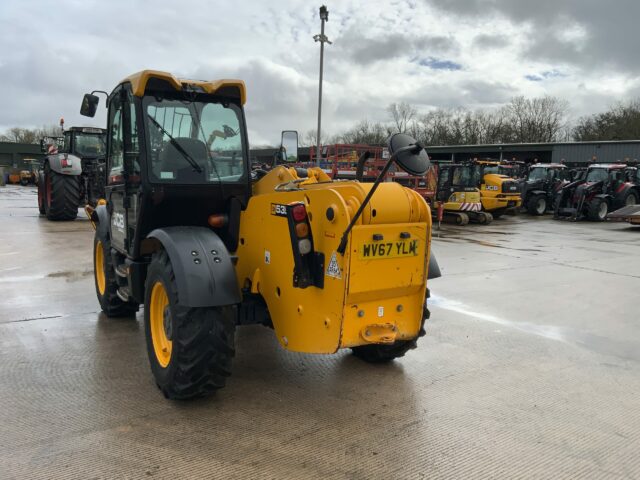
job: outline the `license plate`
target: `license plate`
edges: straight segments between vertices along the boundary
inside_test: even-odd
[[[391,258],[414,256],[418,255],[418,239],[408,239],[406,240],[402,240],[390,242],[381,241],[362,244],[359,249],[359,257],[364,260]]]

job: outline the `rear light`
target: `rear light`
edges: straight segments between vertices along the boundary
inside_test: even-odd
[[[208,217],[208,224],[213,228],[220,228],[224,227],[227,223],[228,219],[227,215],[223,214],[213,214]]]
[[[298,248],[301,255],[305,255],[311,252],[312,246],[311,241],[307,238],[298,241]]]
[[[305,223],[300,223],[296,224],[295,229],[297,237],[301,238],[306,237],[309,235],[309,228],[307,224]]]
[[[310,286],[315,286],[319,288],[324,288],[324,254],[314,251],[314,247],[312,233],[310,225],[310,219],[307,213],[305,204],[301,202],[296,202],[283,206],[286,213],[292,247],[293,261],[294,259],[293,284],[295,288],[306,288]]]
[[[293,206],[292,211],[293,218],[296,222],[300,222],[305,220],[307,216],[305,205],[301,204],[300,204]]]

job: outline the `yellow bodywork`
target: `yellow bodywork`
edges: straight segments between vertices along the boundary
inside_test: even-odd
[[[513,181],[515,180],[504,175],[491,173],[489,174],[484,174],[480,190],[482,206],[484,210],[489,211],[511,208],[519,208],[522,202],[520,193],[502,193],[502,186],[505,181]]]
[[[341,348],[411,339],[418,335],[423,317],[431,232],[431,214],[426,202],[419,194],[394,182],[381,183],[351,233],[344,256],[336,253],[341,237],[351,219],[373,185],[351,181],[331,181],[321,169],[308,169],[309,178],[299,178],[295,170],[280,166],[271,171],[254,185],[254,191],[246,210],[242,213],[236,271],[240,287],[261,295],[266,302],[277,337],[282,346],[294,351],[314,353],[331,353]],[[324,289],[313,286],[302,289],[293,286],[294,259],[287,218],[274,214],[273,205],[285,205],[293,202],[304,202],[309,216],[315,251],[324,253]],[[401,244],[401,233],[415,243],[415,254],[372,259],[365,256],[367,245],[372,245],[374,234],[382,235],[380,242],[392,250]],[[331,221],[327,214],[329,207],[335,213]]]
[[[472,192],[457,191],[452,193],[443,206],[444,210],[449,211],[457,211],[480,210],[481,204],[481,198],[479,190],[476,190]],[[473,204],[473,208],[469,207]]]
[[[208,94],[213,94],[223,88],[229,88],[236,89],[242,104],[244,105],[246,101],[246,89],[245,84],[242,80],[234,79],[224,79],[213,81],[208,81],[180,79],[167,72],[152,70],[144,70],[131,75],[119,83],[131,83],[132,92],[134,96],[142,97],[150,79],[158,79],[168,82],[171,86],[177,90],[181,90],[186,86],[191,86],[198,87]]]

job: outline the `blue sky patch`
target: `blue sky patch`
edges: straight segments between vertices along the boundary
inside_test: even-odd
[[[453,61],[444,59],[440,59],[433,57],[428,57],[421,59],[417,59],[411,60],[422,66],[437,70],[441,70],[456,71],[462,69],[462,65]]]

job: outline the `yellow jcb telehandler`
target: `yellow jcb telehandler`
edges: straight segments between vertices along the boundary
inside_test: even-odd
[[[108,96],[107,169],[106,199],[87,209],[95,230],[94,249],[95,290],[102,309],[108,316],[132,315],[143,304],[148,357],[157,384],[166,397],[181,399],[204,395],[223,387],[231,371],[235,330],[238,325],[261,324],[272,327],[281,346],[292,351],[329,354],[350,347],[355,355],[369,362],[385,362],[404,355],[424,332],[428,277],[440,276],[437,264],[430,256],[431,214],[422,196],[394,182],[380,183],[393,161],[411,174],[423,174],[430,164],[425,150],[409,136],[396,133],[389,142],[391,157],[375,183],[331,180],[320,168],[298,169],[286,167],[287,160],[297,160],[297,132],[284,132],[279,164],[270,170],[251,169],[244,112],[245,86],[241,80],[196,81],[179,79],[168,73],[144,70],[125,79]],[[83,115],[94,116],[99,97],[86,94],[80,111]]]

